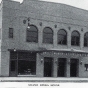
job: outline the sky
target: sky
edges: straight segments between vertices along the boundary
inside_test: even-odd
[[[76,7],[83,9],[88,10],[88,0],[40,0],[42,1],[46,1],[53,2],[62,3]],[[22,2],[24,0],[13,0],[16,1]],[[0,0],[0,1],[1,1],[2,0]]]

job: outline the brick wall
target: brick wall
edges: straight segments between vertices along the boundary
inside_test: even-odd
[[[9,76],[9,54],[8,49],[12,49],[29,50],[38,50],[39,47],[41,47],[49,49],[68,49],[72,48],[75,49],[88,51],[88,48],[86,48],[83,46],[84,38],[84,33],[88,32],[87,26],[88,24],[87,22],[88,18],[88,12],[85,10],[80,9],[66,5],[62,4],[52,3],[43,1],[29,0],[25,0],[20,4],[19,2],[7,0],[3,0],[2,5],[2,23],[0,23],[2,25],[2,29],[1,34],[2,32],[1,52],[1,71],[2,69],[1,76],[3,73],[3,76]],[[30,24],[37,26],[38,30],[38,43],[32,43],[26,42],[26,33],[27,23],[25,24],[23,24],[23,20],[26,19],[28,18],[26,17],[30,17]],[[43,34],[43,30],[45,27],[49,27],[52,28],[54,33],[53,38],[54,43],[52,44],[43,44],[42,42]],[[58,45],[57,42],[57,32],[61,29],[65,29],[67,32],[67,45]],[[75,47],[71,46],[71,33],[75,30],[77,30],[80,34],[80,45],[79,47]],[[81,78],[84,74],[85,75],[87,76],[87,72],[83,72],[85,71],[83,70],[81,70],[82,67],[84,70],[84,65],[86,62],[87,58],[86,56],[86,60],[83,56],[82,58],[83,60],[83,64],[80,68],[80,74]],[[9,39],[8,36],[9,28],[13,28],[14,30],[14,37],[13,39]],[[37,74],[39,77],[39,75],[43,76],[42,71],[40,71],[42,72]],[[42,22],[42,26],[40,26],[40,22]],[[41,64],[42,63],[38,64],[36,65],[39,66],[40,66]],[[57,28],[55,28],[55,25],[57,25]],[[42,57],[40,55],[38,59]],[[39,68],[37,68],[37,71],[39,71]],[[56,73],[54,73],[54,76],[56,76]],[[6,70],[7,73],[3,72]],[[71,28],[69,31],[69,27]],[[67,68],[68,70],[69,72],[69,68]],[[81,30],[82,28],[83,30],[83,31]],[[41,69],[42,69],[42,67],[41,65]],[[56,67],[55,68],[56,70]]]

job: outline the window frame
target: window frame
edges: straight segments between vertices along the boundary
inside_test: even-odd
[[[75,30],[75,31],[74,30],[71,34],[71,44],[73,46],[80,46],[80,33],[79,32]],[[74,32],[75,32],[79,35],[72,35]]]
[[[10,74],[12,72],[16,72],[16,75],[24,75],[35,76],[36,74],[36,68],[37,70],[36,65],[37,61],[36,60],[36,54],[38,53],[34,52],[33,53],[29,52],[22,52],[24,51],[20,52],[16,52],[12,51],[10,53]],[[25,64],[27,63],[24,63],[25,62],[32,63],[30,64],[29,65],[30,69],[31,67],[31,72],[30,73],[32,74],[24,74],[26,73],[22,74],[19,74],[21,69],[18,68],[21,68],[21,65],[18,64],[21,62],[22,62]],[[11,63],[14,62],[14,65]],[[33,62],[34,65],[32,65]],[[24,68],[23,70],[25,70]],[[22,57],[23,57],[23,58],[22,59]],[[25,60],[25,58],[26,58],[26,59]],[[12,67],[13,66],[15,67]],[[26,65],[26,67],[27,67],[27,66]],[[28,71],[28,70],[27,69],[27,71]]]
[[[84,47],[88,47],[88,36],[86,36],[88,33],[87,31],[84,35]],[[85,46],[85,44],[86,44],[86,45]]]
[[[31,30],[27,28],[26,31],[26,42],[38,43],[38,28],[34,25],[30,25],[30,28],[33,27],[34,27],[36,31],[33,30],[32,32],[32,28]],[[34,34],[34,32],[36,34],[36,38]],[[31,35],[30,36],[30,34],[31,34]]]
[[[57,36],[57,44],[63,45],[67,45],[67,31],[64,29],[60,29],[59,31],[58,29]],[[63,31],[64,31],[65,34],[58,33],[62,31]],[[63,39],[61,40],[59,40],[59,37],[63,37]],[[64,43],[64,41],[65,41],[65,42]],[[60,43],[59,44],[59,42],[60,42]]]
[[[9,28],[9,38],[13,38],[14,36],[14,29],[13,28]]]
[[[53,32],[52,28],[48,27],[45,27],[43,30],[43,43],[48,44],[53,44]],[[48,29],[52,32],[50,33],[44,30],[47,30]],[[48,34],[48,38],[47,36]],[[48,42],[46,42],[47,40]],[[50,38],[50,36],[51,36],[51,37]],[[48,40],[49,40],[50,41],[48,41]]]

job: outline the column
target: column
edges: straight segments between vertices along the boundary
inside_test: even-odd
[[[55,28],[54,31],[53,40],[54,48],[57,47],[57,30]]]
[[[36,58],[36,76],[39,77],[43,77],[44,71],[44,57],[39,53],[37,53]]]
[[[68,58],[66,64],[66,77],[70,77],[70,58]]]
[[[70,29],[67,36],[67,40],[68,48],[71,48],[71,33]]]
[[[82,70],[84,70],[83,57],[81,57],[79,58],[78,71],[78,75],[79,77],[83,77],[84,71]],[[79,62],[83,61],[82,62],[82,63]]]
[[[39,47],[42,47],[43,35],[43,31],[42,27],[39,27],[38,36]]]
[[[80,49],[82,49],[84,45],[84,38],[83,31],[80,35]]]
[[[56,57],[54,57],[53,64],[53,77],[57,77],[57,70],[58,58]]]

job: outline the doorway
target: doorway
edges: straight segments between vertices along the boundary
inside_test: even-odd
[[[71,59],[70,62],[70,77],[78,77],[78,66],[79,60],[77,59]]]
[[[12,60],[10,63],[10,76],[12,77],[16,77],[17,75],[17,61],[16,60]]]
[[[58,59],[58,63],[57,76],[60,77],[65,77],[66,73],[66,58],[60,58]]]
[[[44,77],[52,77],[53,75],[53,58],[49,57],[45,57],[44,60]]]

